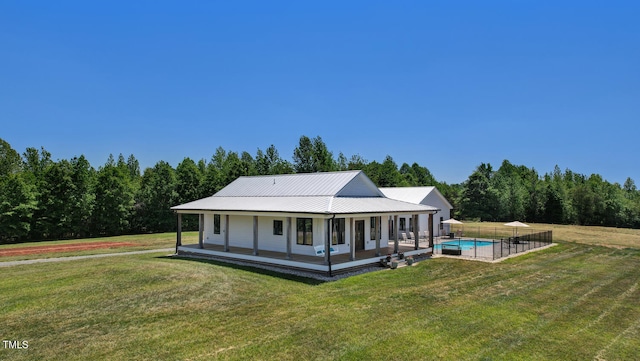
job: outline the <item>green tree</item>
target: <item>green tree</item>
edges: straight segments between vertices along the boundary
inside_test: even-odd
[[[126,169],[118,166],[113,162],[111,155],[105,166],[98,170],[95,188],[95,200],[93,232],[97,235],[118,235],[130,231],[130,220],[134,204],[134,193]]]
[[[362,170],[366,169],[366,168],[369,163],[369,162],[360,155],[356,154],[351,156],[348,163],[348,170]]]
[[[179,204],[190,202],[200,198],[201,186],[203,178],[199,168],[194,161],[189,158],[185,158],[176,168],[176,202]],[[183,218],[183,228],[189,230],[198,228],[198,216],[186,215]]]
[[[26,239],[31,229],[31,219],[37,207],[37,195],[34,185],[24,179],[21,174],[10,174],[0,181],[0,243],[17,241]]]
[[[42,192],[46,187],[46,183],[44,175],[46,170],[53,164],[50,153],[42,146],[40,150],[30,147],[23,153],[23,169],[24,181],[32,185],[36,200],[36,207],[33,212],[30,222],[30,232],[28,238],[35,240],[44,238],[43,231],[43,217],[47,216],[45,204],[46,198],[42,196]]]
[[[381,164],[375,161],[371,162],[365,167],[364,171],[374,183],[379,187],[393,187],[397,186],[401,183],[402,179],[396,164],[391,156],[387,155],[383,163]]]
[[[312,154],[313,172],[326,172],[335,171],[337,168],[333,156],[332,152],[330,152],[320,136],[318,136],[312,140],[312,146],[313,150]]]
[[[311,139],[304,135],[299,138],[299,145],[294,149],[294,153],[293,158],[294,169],[296,173],[308,173],[315,172],[314,155],[314,147],[311,141]]]
[[[285,174],[290,174],[294,172],[292,165],[280,157],[278,152],[273,144],[264,152],[258,149],[255,161],[257,174],[262,175]]]
[[[152,168],[147,168],[144,172],[141,181],[141,186],[138,200],[141,223],[147,227],[143,230],[154,232],[164,232],[176,230],[176,223],[174,213],[169,209],[173,206],[179,204],[176,189],[176,179],[175,170],[166,162],[160,161]]]
[[[460,202],[461,214],[463,218],[479,219],[482,221],[493,221],[497,219],[497,214],[499,206],[499,199],[496,191],[491,184],[491,179],[493,175],[493,171],[491,165],[482,163],[463,184],[461,192]]]
[[[202,175],[198,167],[194,161],[187,157],[176,167],[176,183],[177,203],[187,203],[196,200],[200,198],[200,189],[202,181]]]
[[[87,237],[90,235],[93,210],[95,203],[95,195],[94,190],[96,173],[93,168],[85,157],[82,154],[80,157],[74,158],[70,161],[71,171],[71,181],[74,189],[73,193],[69,195],[69,220],[71,227],[72,236],[81,237]]]
[[[72,194],[76,191],[72,177],[73,171],[70,162],[66,160],[52,163],[45,171],[43,176],[43,180],[40,184],[40,188],[38,204],[38,212],[40,217],[37,221],[37,232],[47,239],[59,239],[72,236],[73,230],[71,218],[72,204]]]
[[[8,142],[0,138],[0,178],[19,173],[22,169],[22,160],[18,152],[13,149]]]

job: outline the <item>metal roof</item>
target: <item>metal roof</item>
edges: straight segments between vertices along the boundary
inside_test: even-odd
[[[453,208],[446,198],[433,186],[427,186],[423,187],[384,187],[379,189],[386,197],[407,202],[418,204],[423,204],[422,202],[432,193],[439,197],[449,208]]]
[[[239,177],[213,196],[217,197],[291,197],[314,196],[384,196],[362,171],[345,171],[343,172],[331,172],[296,174],[261,176]]]
[[[330,196],[302,197],[223,197],[213,196],[171,208],[176,211],[223,211],[246,212],[274,212],[297,213],[332,214],[390,213],[421,213],[436,212],[436,208],[428,206],[404,202],[382,197],[334,197]]]
[[[362,171],[347,171],[343,172],[311,173],[303,174],[245,177],[240,177],[213,196],[176,206],[170,209],[180,212],[217,211],[250,212],[272,212],[325,214],[402,213],[426,213],[438,211],[434,207],[387,198]]]

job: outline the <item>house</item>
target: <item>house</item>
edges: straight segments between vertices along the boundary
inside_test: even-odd
[[[439,210],[433,216],[431,225],[434,232],[434,236],[441,236],[449,233],[449,225],[441,222],[450,218],[450,214],[453,207],[442,194],[438,191],[436,187],[430,186],[426,187],[390,187],[380,188],[381,192],[387,197],[393,199],[416,204],[420,204],[432,206]],[[405,219],[399,218],[400,223],[399,227],[401,231],[414,232],[411,218]],[[419,222],[422,225],[426,225],[428,221],[428,216],[424,215],[420,215]]]
[[[411,219],[416,230],[423,226],[427,230],[427,222],[418,220],[422,217],[430,220],[439,209],[428,205],[407,202],[386,197],[362,171],[335,172],[240,177],[212,196],[173,207],[178,216],[178,228],[176,250],[178,254],[185,253],[276,265],[318,271],[328,271],[348,268],[378,262],[382,254],[397,253],[401,246],[407,255],[427,252],[417,239],[414,244],[398,244],[398,230],[393,227],[399,225],[398,218]],[[182,245],[181,233],[181,214],[199,214],[198,245]]]

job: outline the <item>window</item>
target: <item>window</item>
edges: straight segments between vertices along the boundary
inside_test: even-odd
[[[391,217],[389,220],[389,239],[393,239],[395,236],[394,220]]]
[[[302,245],[313,245],[313,224],[311,218],[296,218],[297,226],[297,244]]]
[[[411,218],[409,218],[409,231],[412,232],[413,232],[413,217]]]
[[[343,218],[336,218],[338,219],[334,219],[334,224],[332,244],[334,245],[341,244],[345,244],[345,219]]]
[[[376,240],[376,227],[378,232],[377,235],[379,235],[382,239],[381,234],[382,230],[381,229],[381,224],[378,225],[378,217],[370,217],[370,239],[372,240]],[[392,237],[391,233],[392,233],[390,230],[390,237]]]
[[[214,234],[220,234],[220,215],[218,214],[214,214]]]
[[[442,223],[443,221],[443,217],[440,217],[440,221],[439,228],[441,230],[443,230],[444,226],[443,228],[444,224]]]
[[[373,242],[376,238],[376,217],[371,217],[371,219],[369,221],[369,237]]]
[[[274,220],[273,223],[273,234],[276,235],[283,235],[283,221],[281,220]]]
[[[406,228],[406,219],[404,218],[399,218],[399,227],[400,231],[404,231]]]

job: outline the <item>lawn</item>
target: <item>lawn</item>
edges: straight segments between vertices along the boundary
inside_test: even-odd
[[[14,244],[0,245],[0,250],[4,250],[20,248],[61,245],[78,244],[96,242],[111,242],[133,244],[129,246],[109,248],[96,249],[84,251],[66,252],[50,252],[28,255],[10,256],[0,257],[0,262],[44,258],[51,258],[82,255],[113,253],[169,248],[175,248],[176,238],[176,232],[171,233],[165,233],[134,235],[129,235],[83,239],[51,241],[44,241]],[[182,232],[182,240],[185,244],[198,242],[198,232]]]
[[[43,359],[64,360],[211,360],[334,360],[450,360],[634,360],[640,351],[640,243],[625,249],[561,241],[559,246],[493,264],[444,258],[423,261],[411,267],[368,273],[328,283],[318,283],[246,268],[170,257],[160,253],[10,267],[4,268],[0,289],[0,339],[28,341],[28,349],[5,349],[0,343],[0,359],[23,360]]]

